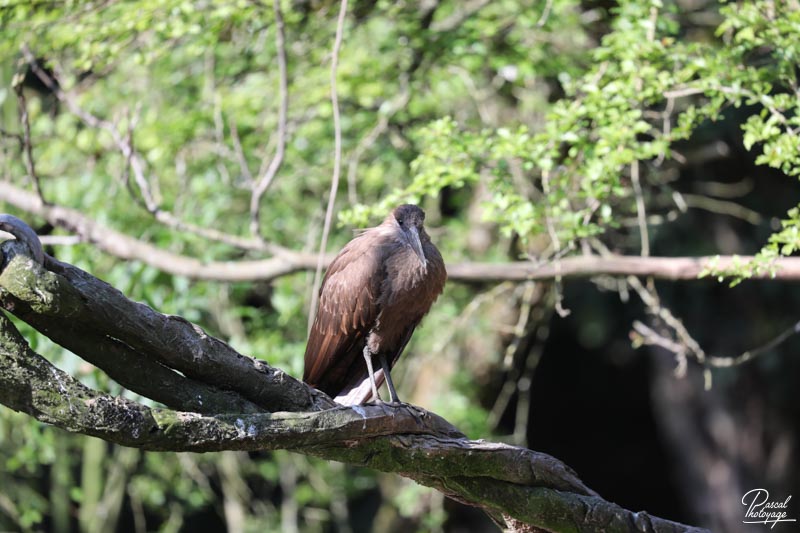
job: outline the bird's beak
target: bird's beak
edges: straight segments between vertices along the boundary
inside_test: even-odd
[[[413,250],[419,258],[423,265],[427,265],[427,261],[425,257],[417,228],[413,226],[406,229],[405,234],[408,242]]]

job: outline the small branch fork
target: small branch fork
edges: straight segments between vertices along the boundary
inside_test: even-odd
[[[659,346],[675,354],[678,360],[678,367],[675,372],[681,376],[685,375],[687,354],[693,354],[695,358],[707,367],[716,368],[728,368],[740,365],[756,358],[778,347],[792,337],[800,332],[800,321],[785,330],[768,342],[761,346],[732,357],[710,356],[702,352],[698,346],[690,347],[691,342],[687,343],[678,336],[678,341],[666,335],[658,332],[639,321],[634,321],[633,330],[638,336],[634,341],[646,345]],[[694,350],[700,350],[701,354],[699,357]]]
[[[708,356],[679,318],[675,317],[672,312],[661,304],[659,296],[652,281],[655,276],[647,275],[648,281],[647,285],[643,284],[635,274],[626,276],[625,287],[634,290],[645,305],[649,315],[669,333],[661,333],[639,321],[633,323],[631,337],[635,345],[644,345],[659,346],[674,354],[677,362],[675,373],[679,378],[685,376],[688,364],[688,357],[694,358],[704,369],[705,385],[707,389],[711,387],[711,368],[727,368],[740,365],[776,348],[795,334],[800,333],[800,321],[780,334],[775,338],[759,348],[747,351],[735,357]],[[605,258],[613,257],[602,244],[595,240],[590,244]],[[738,258],[726,258],[725,263],[735,264]],[[658,258],[641,258],[649,261]]]
[[[18,219],[3,214],[0,227],[18,238],[0,244],[0,307],[107,372],[128,389],[165,404],[167,408],[155,408],[88,388],[35,353],[5,314],[0,310],[0,403],[55,426],[130,447],[156,451],[287,450],[398,473],[441,491],[446,495],[481,508],[509,531],[597,530],[672,532],[701,530],[640,513],[631,512],[604,500],[582,483],[570,468],[550,456],[515,446],[468,440],[445,420],[432,413],[403,406],[371,405],[352,407],[337,406],[328,397],[259,360],[246,357],[181,318],[162,315],[144,305],[130,301],[118,291],[85,272],[43,254],[34,233]]]

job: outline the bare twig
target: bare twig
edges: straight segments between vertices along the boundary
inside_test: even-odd
[[[663,96],[668,99],[674,99],[703,94],[707,91],[707,89],[696,87],[686,86],[688,87],[680,87],[663,93]]]
[[[553,244],[556,253],[554,263],[556,274],[554,278],[555,304],[555,309],[559,316],[564,317],[569,315],[570,311],[562,306],[563,298],[562,282],[561,267],[561,261],[560,257],[562,252],[561,244],[550,214],[551,209],[548,203],[545,208],[545,218],[547,230]],[[543,191],[546,197],[550,197],[549,170],[543,170],[541,174]]]
[[[122,181],[125,187],[128,189],[129,193],[134,200],[141,205],[141,200],[136,195],[131,185],[130,178],[131,159],[134,153],[133,144],[133,136],[136,125],[138,122],[139,115],[141,108],[141,104],[137,104],[136,108],[133,115],[129,117],[126,137],[125,141],[131,148],[125,158],[125,164],[123,167]]]
[[[538,302],[541,298],[541,286],[533,281],[528,281],[523,284],[522,289],[522,294],[519,299],[519,314],[517,322],[511,329],[513,338],[506,348],[503,361],[503,369],[507,370],[511,368],[513,364],[513,357],[527,331],[531,310],[535,301]]]
[[[277,57],[279,69],[279,111],[277,135],[277,144],[275,153],[268,165],[264,164],[259,172],[259,176],[253,189],[250,205],[250,213],[251,219],[250,226],[251,232],[254,236],[261,237],[261,233],[259,221],[260,203],[262,197],[273,181],[282,163],[285,151],[288,108],[288,80],[284,22],[279,0],[274,0],[273,6],[276,22],[276,37]]]
[[[749,193],[753,190],[755,185],[753,180],[749,178],[745,178],[741,180],[733,183],[727,183],[715,181],[697,181],[693,187],[698,190],[704,195],[719,198],[725,198],[729,199],[742,197]]]
[[[18,143],[20,148],[24,150],[24,140],[22,135],[8,131],[3,128],[0,128],[0,137],[8,138],[13,139]]]
[[[158,210],[158,206],[150,191],[150,187],[144,173],[144,163],[138,154],[134,151],[132,146],[120,132],[115,123],[95,116],[80,107],[73,96],[60,88],[53,77],[36,64],[35,56],[27,45],[23,45],[22,52],[31,69],[36,75],[70,111],[84,122],[88,126],[106,131],[125,158],[130,161],[130,166],[148,211],[155,214]]]
[[[702,364],[705,360],[705,354],[697,342],[691,335],[680,320],[674,316],[668,308],[662,306],[652,276],[647,276],[647,287],[642,283],[638,277],[630,275],[626,279],[628,286],[635,291],[646,306],[648,313],[660,320],[670,328],[683,348],[674,352],[678,362],[678,368],[681,373],[686,367],[686,355],[691,354]],[[595,239],[591,244],[603,255],[609,254],[608,248]],[[706,374],[708,382],[710,374]]]
[[[513,285],[506,283],[500,283],[494,287],[474,297],[467,306],[465,306],[459,315],[453,322],[446,334],[439,335],[436,343],[434,344],[433,353],[441,353],[452,341],[454,336],[459,329],[464,329],[468,326],[468,322],[479,309],[481,305],[499,298],[504,292],[512,292]]]
[[[647,224],[647,216],[640,178],[639,165],[639,161],[637,160],[631,163],[631,179],[636,201],[637,215],[641,244],[641,255],[647,258],[650,254],[649,234]]]
[[[514,428],[511,441],[518,445],[527,445],[527,429],[530,422],[531,388],[534,373],[543,352],[545,342],[549,334],[549,317],[554,310],[548,305],[534,307],[534,302],[539,302],[543,295],[542,284],[529,283],[517,289],[522,291],[519,318],[513,329],[514,338],[507,348],[502,368],[508,373],[506,379],[490,411],[488,421],[489,426],[496,429],[514,394],[517,396]],[[524,349],[525,355],[524,365],[513,365],[514,356],[520,351],[520,345],[523,338],[534,338],[533,345]]]
[[[24,92],[23,81],[24,73],[19,71],[14,77],[12,82],[17,98],[20,121],[22,125],[23,133],[21,138],[24,155],[24,159],[27,173],[34,186],[37,194],[43,203],[47,203],[42,191],[40,180],[35,167],[35,160],[33,154],[33,149],[29,116],[26,98]]]
[[[309,254],[288,252],[272,258],[261,260],[230,262],[204,262],[192,257],[176,254],[149,244],[117,231],[99,224],[79,211],[59,206],[42,204],[38,196],[5,183],[0,189],[0,199],[25,211],[43,218],[55,226],[63,228],[78,235],[83,241],[92,243],[103,251],[121,259],[130,260],[137,260],[169,273],[197,279],[211,279],[223,281],[237,281],[263,279],[269,279],[298,271],[313,268],[316,258]]]
[[[549,335],[550,330],[546,320],[538,325],[536,332],[536,343],[526,356],[525,363],[517,382],[518,397],[517,401],[513,437],[513,442],[522,446],[528,446],[528,429],[532,422],[531,416],[532,394],[533,378],[544,351],[545,343]]]
[[[761,214],[742,205],[735,202],[708,197],[703,195],[689,194],[681,193],[680,195],[688,207],[705,210],[710,212],[729,216],[741,219],[751,224],[756,225],[760,223],[762,219]]]
[[[686,375],[687,365],[687,347],[684,345],[655,331],[636,319],[632,325],[633,329],[632,338],[636,347],[640,344],[655,346],[659,346],[674,354],[677,362],[675,373],[676,376],[681,378]]]
[[[452,31],[460,27],[462,24],[476,13],[491,3],[491,0],[472,0],[461,3],[461,8],[448,17],[440,21],[434,22],[430,25],[430,29],[434,32],[440,33]]]
[[[650,10],[650,17],[649,24],[647,30],[647,39],[650,41],[654,41],[656,36],[656,32],[659,10],[656,6],[652,6]]]
[[[494,123],[492,112],[486,104],[486,101],[489,100],[489,88],[479,89],[472,77],[470,71],[464,68],[452,64],[447,70],[456,74],[461,80],[475,105],[475,108],[482,122],[488,125]],[[523,180],[519,185],[530,187],[529,183]]]
[[[754,102],[758,102],[767,109],[774,118],[786,127],[788,132],[792,134],[797,134],[797,128],[790,127],[791,122],[774,104],[774,99],[772,95],[766,94],[759,94],[745,87],[734,87],[715,85],[707,87],[696,87],[692,86],[680,87],[663,93],[663,96],[668,99],[718,92],[736,98],[747,98]]]
[[[671,117],[675,106],[675,98],[667,98],[664,110],[659,114],[662,121],[662,129],[661,133],[663,139],[669,139],[672,129]],[[666,158],[667,152],[663,150],[657,157],[655,161],[655,166],[660,166]]]
[[[662,306],[656,292],[645,287],[641,283],[637,277],[629,276],[627,282],[635,290],[647,307],[650,313],[661,320],[672,329],[675,334],[680,341],[695,357],[700,363],[705,363],[706,355],[704,351],[682,323],[682,321],[673,315],[670,310]]]
[[[800,320],[791,327],[784,331],[773,339],[760,347],[744,352],[737,356],[730,358],[715,356],[709,356],[707,359],[708,364],[714,367],[721,368],[735,366],[751,360],[763,354],[776,348],[792,336],[800,332]]]
[[[247,183],[252,185],[254,183],[254,179],[249,167],[240,138],[235,120],[231,117],[228,121],[228,124],[232,142],[234,147],[234,152],[236,159],[239,164],[240,170]]]
[[[135,533],[147,533],[146,522],[146,518],[143,504],[139,492],[135,487],[134,484],[128,484],[127,489],[127,493],[130,501],[132,516],[133,514],[133,525]]]
[[[623,276],[652,277],[665,280],[697,280],[712,264],[723,270],[754,260],[754,256],[655,257],[650,257],[610,255],[603,257],[589,255],[567,257],[561,260],[558,268],[553,264],[533,265],[528,262],[514,262],[497,264],[469,262],[448,264],[448,278],[461,281],[505,281],[550,280],[559,276],[563,279],[585,278],[599,276]],[[786,281],[800,281],[800,257],[789,257],[776,260],[774,264],[776,271],[774,277],[768,271],[755,274],[752,279],[778,279]]]
[[[672,350],[676,357],[677,362],[676,375],[684,377],[687,366],[687,356],[693,356],[702,366],[707,366],[707,357],[704,351],[685,326],[681,320],[674,316],[669,309],[661,305],[659,298],[654,286],[646,287],[636,277],[630,276],[627,279],[628,284],[639,296],[645,304],[649,313],[668,327],[675,338],[675,345],[678,349]],[[706,390],[711,388],[711,375],[707,368],[704,372]]]
[[[80,236],[76,235],[44,235],[39,238],[43,246],[74,246],[84,242]]]
[[[545,6],[539,19],[536,24],[537,27],[543,27],[546,23],[549,17],[552,7],[552,0],[547,0]]]
[[[222,110],[222,97],[216,88],[215,69],[215,61],[214,52],[205,54],[205,67],[207,91],[210,95],[212,114],[214,125],[214,136],[216,143],[211,148],[214,152],[238,164],[240,173],[246,186],[252,190],[254,180],[241,144],[236,123],[233,117],[229,118],[228,125],[233,146],[233,151],[228,147],[225,138],[225,123]],[[231,184],[230,174],[225,164],[217,163],[218,171],[224,183]]]
[[[343,39],[344,25],[347,9],[348,0],[342,0],[338,17],[336,33],[332,54],[330,75],[331,95],[331,103],[333,111],[334,135],[334,156],[333,173],[318,257],[313,284],[312,297],[309,314],[308,328],[309,332],[315,317],[318,298],[318,289],[320,282],[328,236],[330,229],[340,174],[342,145],[340,116],[337,87],[337,75],[339,55]]]
[[[800,320],[765,344],[757,348],[746,351],[736,356],[731,357],[715,356],[705,356],[704,365],[715,368],[730,368],[750,361],[776,348],[793,336],[800,333]],[[669,338],[636,320],[633,325],[633,329],[639,336],[638,341],[644,344],[659,346],[675,354],[685,354],[687,347],[682,343]]]
[[[357,196],[357,173],[360,160],[366,150],[373,145],[380,135],[384,133],[388,127],[390,120],[393,115],[407,104],[410,98],[410,92],[407,74],[403,74],[400,79],[401,91],[389,105],[389,109],[385,112],[381,113],[377,122],[370,132],[361,139],[356,147],[352,152],[348,161],[348,172],[347,176],[348,186],[348,200],[351,205],[355,205],[358,201]]]

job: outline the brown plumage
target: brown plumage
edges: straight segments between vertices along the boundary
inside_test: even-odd
[[[305,367],[303,380],[346,405],[359,405],[377,395],[377,389],[386,378],[392,402],[399,401],[389,373],[405,347],[415,328],[442,291],[446,280],[445,265],[439,252],[423,228],[424,212],[417,206],[405,204],[394,209],[379,226],[366,230],[348,243],[329,266],[322,284],[318,309],[305,352]]]

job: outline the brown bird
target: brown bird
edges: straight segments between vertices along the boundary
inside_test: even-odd
[[[394,209],[379,226],[368,229],[349,242],[330,264],[320,289],[319,306],[310,334],[305,354],[304,381],[346,405],[359,405],[370,399],[379,399],[377,388],[386,380],[392,402],[400,402],[389,372],[400,356],[416,327],[443,289],[446,279],[446,270],[441,255],[423,228],[425,212],[417,206],[405,204]]]

